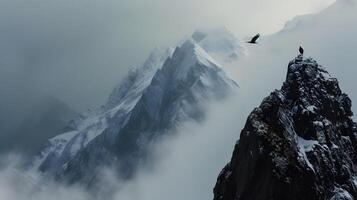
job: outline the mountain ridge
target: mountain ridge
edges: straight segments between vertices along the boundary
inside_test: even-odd
[[[128,77],[113,90],[106,105],[99,111],[93,113],[83,119],[78,120],[71,131],[51,139],[47,147],[35,161],[33,166],[49,176],[53,176],[59,180],[65,180],[69,182],[93,182],[93,176],[99,165],[116,165],[115,163],[120,162],[119,170],[125,178],[131,177],[135,171],[135,167],[146,157],[146,151],[149,146],[161,137],[164,132],[175,127],[175,124],[188,120],[200,121],[204,116],[204,102],[221,99],[237,89],[238,85],[232,80],[226,76],[222,68],[222,64],[217,61],[191,37],[174,50],[170,49],[158,49],[152,53],[142,66],[130,72]]]

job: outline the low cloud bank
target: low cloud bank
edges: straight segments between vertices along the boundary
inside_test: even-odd
[[[42,182],[37,178],[38,174],[16,170],[18,165],[23,160],[18,156],[7,156],[2,165],[0,172],[0,191],[6,200],[39,199],[67,199],[71,200],[84,199],[99,199],[110,192],[114,192],[110,199],[140,200],[161,199],[163,200],[168,199],[176,200],[183,199],[191,200],[198,199],[212,199],[213,195],[212,191],[217,177],[222,167],[228,162],[235,143],[239,136],[240,129],[243,125],[245,121],[245,117],[248,111],[247,107],[241,106],[241,98],[235,96],[226,101],[209,105],[207,118],[204,122],[198,123],[183,123],[177,130],[177,135],[164,138],[152,150],[153,154],[150,158],[150,165],[141,167],[140,168],[134,179],[124,182],[115,178],[115,171],[106,168],[102,172],[101,188],[94,193],[75,186],[66,186],[59,183],[51,182]]]
[[[152,199],[165,200],[188,199],[186,200],[212,199],[212,190],[219,172],[228,161],[236,141],[250,111],[261,102],[262,98],[268,95],[274,88],[280,88],[281,84],[285,78],[288,61],[298,54],[297,48],[301,45],[305,48],[306,56],[312,56],[321,64],[326,66],[328,71],[339,79],[342,90],[350,95],[353,103],[357,102],[357,84],[355,76],[357,71],[355,58],[357,46],[357,27],[354,22],[357,18],[356,5],[351,1],[346,0],[330,8],[317,16],[307,16],[290,28],[271,36],[266,37],[257,45],[248,47],[250,51],[250,55],[232,66],[228,70],[230,75],[236,79],[241,88],[238,97],[234,97],[226,102],[210,105],[207,120],[199,124],[186,123],[180,126],[177,136],[165,140],[154,149],[153,165],[148,168],[142,167],[134,179],[124,183],[116,179],[106,178],[104,182],[116,191],[112,199],[137,200],[148,200]],[[92,196],[78,187],[66,187],[55,183],[47,184],[44,188],[37,190],[27,186],[29,181],[19,173],[13,171],[14,165],[9,165],[0,171],[0,192],[6,200],[39,199],[87,199]],[[108,170],[105,177],[111,177],[112,171]],[[353,106],[353,111],[357,112],[357,106]]]

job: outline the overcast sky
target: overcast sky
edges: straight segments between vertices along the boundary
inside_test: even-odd
[[[173,2],[155,0],[142,2],[132,1],[106,1],[106,3],[86,3],[82,0],[77,0],[75,5],[67,0],[46,2],[41,9],[37,4],[27,3],[18,11],[19,0],[8,0],[0,9],[0,20],[3,33],[0,46],[4,73],[0,73],[0,88],[10,94],[16,94],[13,88],[31,92],[24,93],[18,92],[19,97],[27,95],[38,96],[44,92],[52,92],[79,110],[100,104],[110,90],[124,75],[129,67],[141,62],[154,46],[172,45],[197,27],[224,25],[238,36],[242,37],[259,32],[267,34],[279,30],[285,21],[298,14],[318,11],[330,2],[324,1],[302,0],[298,1],[276,0],[226,1],[226,4],[211,0],[204,1],[188,0]],[[305,49],[305,56],[312,56],[325,66],[332,75],[338,78],[341,88],[356,102],[357,98],[355,57],[357,46],[355,22],[357,18],[356,5],[343,4],[333,7],[319,15],[306,17],[299,24],[262,40],[259,46],[249,47],[250,55],[241,61],[239,66],[232,71],[241,87],[239,99],[234,99],[224,104],[211,106],[208,118],[201,126],[183,124],[181,132],[186,134],[158,146],[158,151],[168,153],[158,164],[154,173],[143,170],[138,176],[117,193],[117,197],[128,199],[212,199],[212,187],[219,172],[230,157],[236,140],[249,112],[266,96],[274,89],[280,87],[286,75],[288,61],[298,54],[297,47],[302,44]],[[47,199],[56,197],[63,199],[86,199],[82,191],[63,189],[55,185],[48,190],[41,191],[37,199]],[[0,193],[12,200],[23,199],[24,193],[19,192],[13,183],[0,178]],[[28,97],[14,102],[26,102]],[[0,176],[5,177],[2,169]],[[63,9],[68,12],[63,16]],[[352,111],[357,112],[356,105]],[[34,93],[34,85],[38,93]],[[23,83],[21,87],[15,84]]]
[[[151,50],[157,46],[174,46],[183,38],[200,28],[214,28],[224,26],[238,37],[243,38],[260,32],[266,34],[280,30],[286,21],[300,14],[316,12],[330,4],[334,0],[175,0],[107,0],[103,1],[91,0],[0,0],[0,140],[8,142],[1,137],[8,135],[27,118],[28,113],[36,112],[40,116],[43,108],[38,107],[44,96],[51,95],[66,103],[74,110],[81,112],[89,108],[96,108],[103,104],[111,91],[127,73],[129,69],[142,63]]]
[[[256,32],[271,33],[280,29],[287,20],[299,14],[315,12],[327,6],[333,0],[203,0],[182,0],[178,1],[158,0],[108,0],[104,1],[84,0],[1,0],[0,13],[0,68],[1,94],[6,94],[2,101],[6,101],[14,106],[21,104],[29,104],[30,100],[43,94],[53,95],[63,100],[76,110],[82,111],[89,107],[96,107],[103,103],[111,90],[121,79],[126,73],[128,69],[142,62],[150,51],[156,46],[173,46],[183,37],[198,28],[225,26],[239,37],[255,34]]]

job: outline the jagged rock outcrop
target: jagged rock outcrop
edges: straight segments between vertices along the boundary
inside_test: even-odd
[[[357,199],[357,132],[356,123],[352,121],[351,101],[347,95],[341,92],[337,79],[331,77],[326,70],[311,58],[305,59],[300,55],[289,63],[286,80],[281,89],[273,92],[265,98],[259,107],[254,109],[248,118],[239,140],[235,146],[232,158],[219,175],[214,191],[214,200],[283,200],[287,199],[292,200],[342,199],[347,200]]]

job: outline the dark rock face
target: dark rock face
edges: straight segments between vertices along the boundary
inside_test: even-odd
[[[214,200],[251,200],[288,199],[292,200],[323,199],[357,199],[357,131],[356,124],[352,120],[351,101],[346,94],[342,93],[336,79],[331,77],[325,69],[312,59],[304,59],[298,55],[289,65],[286,80],[281,89],[273,92],[265,98],[259,107],[254,109],[248,118],[239,140],[235,147],[232,158],[219,175],[214,191]]]

